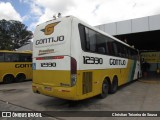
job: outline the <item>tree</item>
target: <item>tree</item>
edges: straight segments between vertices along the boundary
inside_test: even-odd
[[[0,50],[14,50],[29,43],[33,36],[33,33],[32,32],[27,30],[27,28],[24,24],[19,21],[11,20],[7,21],[3,19],[4,20],[0,20]]]

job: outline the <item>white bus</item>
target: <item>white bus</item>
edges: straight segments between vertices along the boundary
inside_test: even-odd
[[[131,47],[125,43],[95,28],[76,18],[72,16],[67,16],[67,17],[51,20],[37,26],[34,34],[33,49],[33,81],[32,86],[33,92],[56,97],[64,99],[73,100],[79,100],[88,98],[94,96],[99,95],[103,98],[107,96],[109,92],[110,93],[116,93],[118,86],[122,85],[126,83],[139,78],[141,74],[140,67],[139,55],[137,50]]]

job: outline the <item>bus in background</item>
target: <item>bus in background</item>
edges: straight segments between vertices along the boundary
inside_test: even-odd
[[[32,52],[27,51],[25,52],[10,51],[4,50],[0,50],[0,82],[6,83],[10,83],[16,81],[22,81],[28,79],[32,79]]]
[[[139,55],[137,50],[131,47],[125,43],[91,26],[72,16],[67,16],[67,17],[55,19],[44,23],[37,26],[34,34],[33,49],[33,77],[32,88],[33,92],[64,99],[73,100],[80,100],[88,98],[94,96],[98,95],[102,98],[104,98],[110,93],[116,93],[118,86],[122,85],[131,81],[139,78],[141,74],[140,67]]]

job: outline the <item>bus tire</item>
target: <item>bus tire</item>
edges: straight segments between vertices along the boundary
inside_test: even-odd
[[[99,96],[100,98],[104,98],[107,97],[109,90],[109,83],[107,79],[104,79],[103,83],[102,84],[102,90],[100,95]]]
[[[113,79],[112,83],[110,87],[109,92],[110,93],[112,94],[116,92],[118,88],[118,79],[116,75]]]
[[[25,74],[21,73],[16,76],[16,80],[17,82],[21,82],[25,80],[26,78]]]
[[[5,75],[3,79],[3,83],[8,84],[13,82],[14,80],[14,76],[12,75]]]

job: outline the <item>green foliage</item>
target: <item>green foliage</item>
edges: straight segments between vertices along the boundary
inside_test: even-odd
[[[27,30],[27,28],[24,24],[19,21],[11,20],[7,21],[3,19],[4,20],[0,20],[0,50],[13,50],[17,49],[22,46],[27,44],[30,43],[30,39],[32,39],[33,35],[33,33],[32,32]]]

